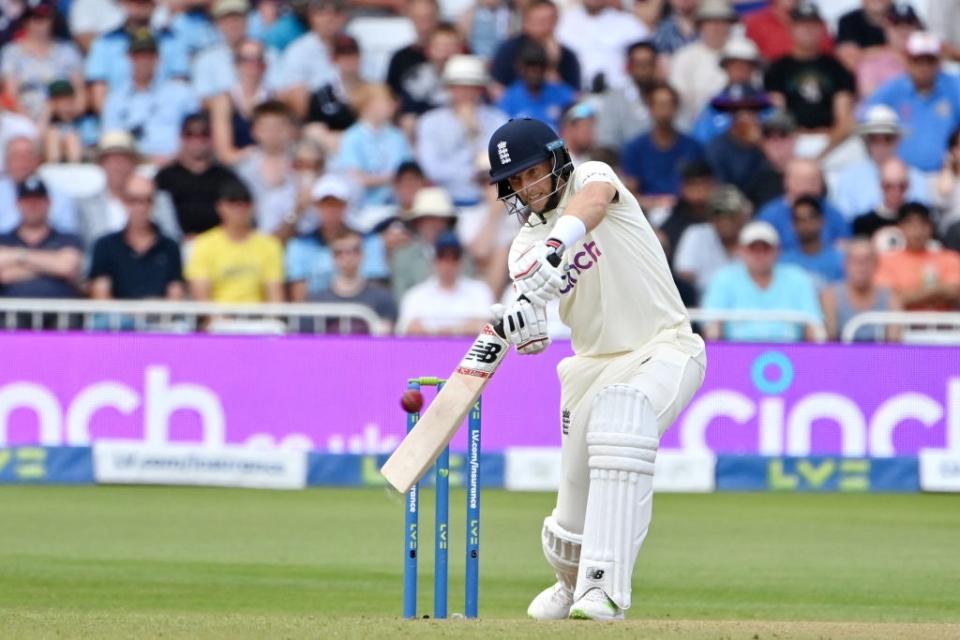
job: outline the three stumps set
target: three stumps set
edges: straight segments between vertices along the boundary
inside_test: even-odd
[[[478,614],[480,531],[480,463],[481,401],[479,397],[470,409],[467,418],[468,430],[467,453],[464,471],[466,478],[466,568],[464,614],[468,618],[476,618]],[[434,609],[433,618],[443,619],[448,617],[448,585],[450,453],[447,446],[435,463],[436,506],[435,511]],[[403,616],[409,619],[417,618],[417,614],[420,482],[407,491],[405,498]],[[421,377],[408,380],[408,389],[418,391],[425,386],[437,387],[438,393],[445,381],[434,377]],[[420,418],[420,413],[407,413],[407,431],[412,430]]]

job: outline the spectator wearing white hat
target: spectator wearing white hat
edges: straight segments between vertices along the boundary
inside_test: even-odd
[[[720,67],[721,54],[730,36],[732,28],[738,21],[738,15],[727,0],[703,0],[695,15],[700,39],[677,50],[671,61],[669,79],[670,84],[679,92],[682,106],[678,120],[680,128],[685,131],[690,130],[695,120],[710,99],[721,91],[727,83],[727,76]]]
[[[457,211],[448,193],[442,187],[424,187],[416,192],[411,209],[401,213],[401,220],[410,236],[406,242],[392,250],[390,257],[392,291],[397,300],[401,300],[408,290],[427,279],[431,273],[434,248],[436,242],[440,235],[453,229],[457,220]]]
[[[880,167],[889,160],[896,157],[897,148],[903,135],[903,128],[896,112],[884,105],[876,105],[866,110],[856,131],[862,141],[868,156],[862,161],[849,165],[839,173],[831,186],[832,201],[848,221],[879,206],[884,198],[880,177]],[[909,192],[906,199],[928,203],[930,198],[927,176],[913,167],[909,173]]]
[[[822,320],[822,312],[813,280],[803,269],[794,265],[777,263],[780,245],[779,235],[772,225],[762,221],[753,221],[744,226],[739,235],[740,262],[724,267],[711,279],[701,303],[704,310],[797,311],[806,313],[816,320]],[[705,327],[708,338],[741,341],[779,342],[812,339],[812,328],[785,322],[738,321],[734,322],[712,322]]]
[[[727,131],[733,123],[733,113],[729,110],[719,109],[714,106],[713,101],[728,95],[733,87],[752,87],[759,83],[758,71],[762,62],[756,45],[750,40],[739,37],[732,37],[726,43],[721,53],[720,64],[727,76],[728,82],[722,91],[715,95],[700,113],[693,125],[690,135],[703,145],[707,145],[714,137]]]
[[[499,110],[484,103],[485,88],[489,80],[482,58],[470,55],[455,55],[447,62],[443,72],[443,80],[450,98],[450,105],[427,111],[417,122],[417,136],[416,158],[429,180],[447,190],[458,206],[477,204],[482,198],[482,191],[474,179],[476,156],[486,151],[488,141],[496,129],[506,121],[506,116]]]
[[[317,230],[291,239],[287,246],[285,261],[291,300],[301,301],[328,289],[335,270],[331,243],[350,228],[346,223],[348,212],[354,200],[354,187],[347,177],[329,172],[317,181],[312,191],[313,207],[318,223]],[[363,261],[360,267],[360,274],[366,279],[384,281],[390,276],[383,240],[379,234],[369,234],[363,237]]]
[[[941,168],[949,136],[960,123],[960,94],[956,87],[956,79],[941,70],[941,40],[931,33],[919,31],[910,36],[907,46],[908,59],[907,72],[891,80],[879,88],[867,101],[868,105],[887,105],[900,115],[905,130],[899,149],[900,157],[910,165],[924,172],[936,172]]]
[[[103,189],[98,193],[78,201],[79,232],[87,248],[91,248],[99,237],[123,230],[128,222],[127,193],[129,181],[135,174],[140,158],[132,137],[125,131],[112,131],[102,134],[97,150],[97,163],[102,170],[105,180]],[[170,195],[164,191],[151,194],[150,203],[150,221],[157,226],[164,235],[176,240],[180,238],[181,232]],[[152,185],[153,179],[145,178]]]

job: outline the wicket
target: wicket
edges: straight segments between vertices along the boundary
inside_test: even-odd
[[[468,450],[465,469],[466,477],[466,570],[464,615],[468,618],[476,618],[478,614],[480,530],[480,463],[481,401],[478,397],[468,416]],[[449,447],[447,447],[435,463],[436,506],[435,511],[434,610],[434,618],[447,619],[449,516]],[[416,618],[417,610],[419,519],[419,482],[408,491],[405,502],[403,616],[409,619]],[[439,392],[445,381],[435,377],[410,378],[406,388],[419,391],[422,386],[436,386]],[[413,429],[419,419],[419,412],[407,415],[407,432]]]

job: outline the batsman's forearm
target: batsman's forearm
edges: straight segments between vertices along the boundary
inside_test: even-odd
[[[570,202],[563,216],[574,216],[583,222],[587,232],[592,231],[603,219],[607,212],[607,208],[617,194],[616,188],[611,183],[598,181],[589,183],[571,198]]]

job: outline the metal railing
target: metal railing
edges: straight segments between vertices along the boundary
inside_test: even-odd
[[[785,323],[810,327],[814,342],[825,342],[827,338],[827,332],[822,321],[814,315],[805,312],[788,310],[715,310],[696,308],[690,308],[688,311],[691,321],[700,323],[721,322],[758,322]]]
[[[938,344],[960,344],[960,312],[885,311],[871,311],[855,315],[843,326],[840,337],[842,342],[851,343],[860,329],[870,326],[897,327],[904,329],[903,342]]]
[[[386,323],[368,307],[354,303],[226,304],[203,302],[179,302],[158,300],[122,301],[55,299],[0,299],[0,329],[112,331],[135,331],[169,333],[211,332],[216,333],[259,333],[276,334],[299,333],[366,333],[380,335],[386,334]]]

